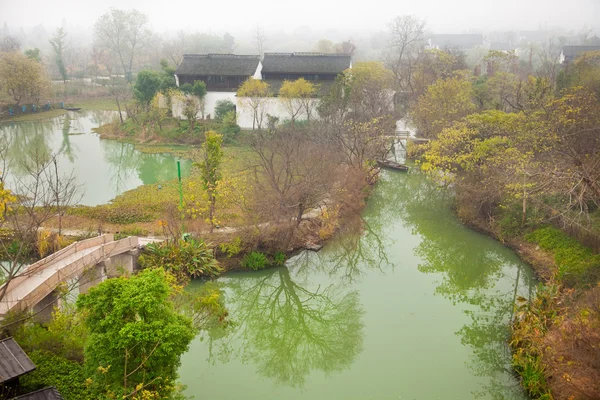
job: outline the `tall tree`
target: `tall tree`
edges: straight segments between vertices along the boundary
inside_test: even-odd
[[[418,99],[411,109],[411,117],[418,130],[420,135],[426,138],[434,139],[445,128],[450,126],[456,121],[466,116],[475,111],[475,106],[472,100],[472,86],[469,80],[459,75],[451,78],[437,80],[433,85],[429,86],[426,93]]]
[[[49,41],[53,48],[55,59],[56,64],[64,84],[66,85],[66,81],[68,78],[67,70],[65,65],[64,54],[67,47],[67,34],[65,30],[61,27],[56,29],[56,31],[52,37]]]
[[[158,268],[145,270],[134,276],[110,279],[93,288],[86,294],[80,296],[77,301],[77,308],[85,313],[85,323],[91,333],[85,348],[85,366],[88,372],[93,378],[93,385],[99,393],[113,392],[125,398],[141,396],[144,391],[151,392],[155,396],[147,398],[165,398],[174,393],[180,357],[188,348],[189,344],[196,334],[191,318],[181,315],[177,312],[171,299],[176,291],[174,278]]]
[[[118,59],[122,70],[129,82],[133,81],[133,73],[132,73],[134,62],[139,55],[140,50],[146,45],[151,33],[148,27],[148,17],[144,14],[134,9],[126,11],[112,8],[109,12],[101,16],[94,25],[96,39],[99,44],[111,50]]]
[[[254,34],[254,44],[258,54],[259,54],[261,60],[263,59],[265,50],[265,44],[267,40],[266,36],[263,31],[261,27],[257,24]]]
[[[42,97],[47,95],[50,90],[50,84],[43,66],[39,63],[18,52],[11,52],[7,53],[0,53],[0,85],[5,91],[9,93],[18,106],[23,101],[31,101],[39,104]]]
[[[211,227],[210,231],[212,232],[216,224],[215,208],[217,199],[217,192],[219,184],[222,178],[221,165],[223,154],[222,146],[223,140],[223,136],[213,131],[207,131],[205,135],[205,141],[202,145],[202,151],[199,159],[194,165],[200,169],[200,174],[203,186],[208,195],[209,201],[209,213],[208,217]]]
[[[389,28],[390,32],[389,41],[384,57],[386,64],[394,75],[397,90],[407,93],[412,94],[414,90],[412,82],[413,71],[417,61],[424,50],[427,43],[427,34],[425,28],[426,24],[415,16],[407,15],[396,17],[390,24]]]

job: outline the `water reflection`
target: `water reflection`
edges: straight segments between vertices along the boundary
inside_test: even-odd
[[[88,111],[68,114],[59,117],[39,121],[4,124],[0,125],[1,138],[5,143],[7,150],[4,157],[7,161],[8,177],[8,185],[14,189],[16,178],[23,178],[26,174],[25,162],[27,153],[33,151],[40,155],[58,154],[58,161],[61,175],[68,175],[73,171],[79,184],[83,186],[85,192],[81,204],[92,205],[105,203],[124,191],[140,186],[177,178],[176,158],[163,154],[144,154],[137,151],[133,145],[115,141],[101,140],[92,130],[104,123],[111,121],[116,114],[111,111]],[[188,175],[192,163],[185,160],[182,164],[182,174]]]
[[[516,296],[527,296],[532,283],[529,269],[512,252],[493,240],[467,229],[456,220],[451,211],[451,196],[417,173],[406,174],[384,173],[362,216],[351,220],[334,240],[318,253],[305,252],[289,261],[287,268],[248,274],[233,274],[221,280],[227,289],[227,304],[237,324],[229,335],[209,333],[208,345],[197,344],[182,365],[182,380],[193,389],[189,394],[208,393],[236,397],[233,389],[223,390],[223,383],[233,374],[253,381],[255,372],[289,389],[273,388],[268,383],[246,384],[243,395],[249,398],[267,398],[277,389],[278,398],[431,398],[464,398],[525,399],[510,369],[510,355],[507,347],[508,325]],[[194,352],[206,355],[212,363],[205,373],[209,378],[198,381],[191,377],[201,360],[193,358]],[[368,379],[368,389],[354,383]],[[324,379],[323,374],[340,370]],[[302,387],[302,391],[292,391],[290,387]]]
[[[273,380],[279,384],[294,387],[303,387],[307,375],[314,371],[320,371],[327,374],[348,368],[362,348],[362,312],[356,291],[349,291],[338,285],[312,286],[300,283],[287,267],[283,267],[261,273],[249,274],[242,279],[238,277],[223,280],[227,295],[227,304],[235,315],[234,326],[225,338],[217,342],[211,340],[211,361],[227,362],[233,357],[255,364],[258,373]]]
[[[440,188],[419,173],[409,179],[392,181],[385,185],[397,195],[396,209],[404,224],[412,229],[413,233],[421,237],[421,242],[413,251],[422,260],[418,267],[422,273],[439,275],[442,279],[435,289],[435,294],[447,298],[454,304],[461,303],[467,306],[463,311],[472,322],[455,333],[461,338],[461,344],[471,347],[473,354],[469,367],[474,375],[488,378],[482,388],[473,392],[473,396],[490,396],[496,399],[522,398],[522,390],[511,376],[510,363],[510,354],[507,344],[509,336],[508,324],[511,317],[517,295],[528,296],[534,283],[532,276],[514,254],[491,239],[476,235],[471,231],[461,228],[458,221],[450,214],[448,193]]]

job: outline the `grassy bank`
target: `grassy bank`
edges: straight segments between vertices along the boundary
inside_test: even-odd
[[[522,385],[533,399],[581,399],[600,398],[600,310],[600,256],[561,230],[551,226],[538,226],[524,230],[518,234],[506,235],[498,224],[493,224],[472,218],[464,218],[465,213],[460,213],[464,223],[499,240],[516,251],[520,257],[531,265],[541,282],[534,297],[528,301],[522,298],[516,306],[517,311],[512,327],[511,347],[513,351],[512,365],[521,378]]]
[[[191,124],[186,120],[166,116],[166,110],[154,110],[147,112],[137,112],[123,123],[115,122],[104,125],[94,130],[104,139],[124,140],[132,143],[143,144],[150,144],[179,145],[183,144],[192,145],[200,145],[204,140],[205,132],[211,130],[223,135],[223,142],[229,145],[236,144],[244,141],[244,134],[234,121],[224,122],[213,120],[198,120]]]
[[[42,108],[39,111],[22,114],[11,117],[0,119],[0,122],[13,122],[36,121],[57,117],[65,114],[69,111],[59,108],[52,108],[47,111]],[[73,102],[65,102],[65,107],[81,108],[84,110],[109,110],[114,111],[118,110],[115,102],[110,98],[98,98],[96,99],[84,99],[76,100]]]

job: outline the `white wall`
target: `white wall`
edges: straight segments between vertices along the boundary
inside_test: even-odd
[[[220,100],[229,100],[236,105],[236,92],[207,92],[204,100],[205,100],[204,114],[207,119],[210,114],[210,117],[214,119],[216,103]],[[173,115],[178,118],[183,119],[185,118],[182,111],[183,107],[183,103],[181,99],[174,98],[172,102],[173,108]],[[200,111],[197,115],[197,118],[201,118],[201,114]]]
[[[283,101],[280,98],[274,97],[265,100],[264,106],[264,117],[262,123],[262,127],[266,129],[268,120],[267,114],[278,117],[280,123],[290,119],[290,115]],[[252,129],[253,119],[253,111],[245,104],[246,98],[237,98],[237,124],[243,129]],[[311,119],[318,119],[318,115],[316,108],[319,100],[317,99],[312,100],[313,106],[313,110],[311,114]],[[296,118],[296,120],[303,120],[308,119],[303,109]]]
[[[236,104],[237,110],[237,124],[243,129],[252,129],[253,117],[253,113],[251,109],[244,105],[246,98],[238,98],[234,92],[208,92],[205,98],[205,116],[210,115],[213,119],[216,111],[214,111],[217,101],[222,100],[229,100]],[[290,118],[289,113],[281,99],[275,97],[266,99],[264,105],[264,112],[263,127],[267,126],[267,114],[278,117],[281,122]],[[179,99],[173,99],[173,115],[178,118],[185,118],[182,112],[183,106],[183,102]],[[311,118],[317,119],[318,115],[316,108],[319,99],[313,99],[314,109]],[[306,119],[306,113],[302,112],[297,116],[297,120],[301,120]],[[199,112],[196,118],[202,118]]]

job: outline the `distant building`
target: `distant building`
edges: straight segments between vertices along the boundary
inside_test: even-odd
[[[209,54],[184,54],[183,59],[175,73],[178,86],[188,83],[192,84],[196,81],[203,81],[206,85],[207,91],[230,92],[236,92],[241,84],[250,77],[254,77],[259,71],[260,60],[258,55]]]
[[[351,67],[351,56],[342,54],[306,53],[265,53],[262,65],[261,74],[261,78],[270,84],[272,91],[277,94],[284,80],[296,80],[303,77],[306,80],[319,85],[321,94],[325,93],[326,90],[340,73]]]
[[[456,48],[466,50],[478,47],[482,47],[486,45],[482,34],[433,34],[429,40],[429,47],[435,49],[442,50],[445,48]]]
[[[244,81],[251,77],[264,80],[269,83],[272,93],[277,96],[282,85],[285,80],[295,80],[303,78],[319,86],[318,96],[325,94],[338,75],[351,66],[351,56],[343,54],[305,53],[265,53],[262,63],[258,56],[250,55],[216,54],[185,54],[175,74],[178,86],[200,80],[206,83],[207,93],[204,99],[204,116],[213,116],[217,102],[223,100],[228,100],[236,104],[237,122],[242,128],[252,128],[253,120],[249,112],[240,107],[240,101],[235,94]],[[265,107],[270,115],[278,117],[283,121],[287,116],[287,110],[282,100],[275,97],[267,100]],[[173,114],[182,117],[182,103],[177,100],[173,104]]]
[[[489,50],[499,51],[504,52],[516,51],[517,50],[517,46],[510,44],[512,43],[506,42],[491,42],[490,45]]]
[[[563,47],[562,52],[560,58],[560,63],[567,64],[573,62],[577,57],[583,53],[593,51],[600,51],[600,45],[587,45],[583,46],[579,45],[568,45]]]

